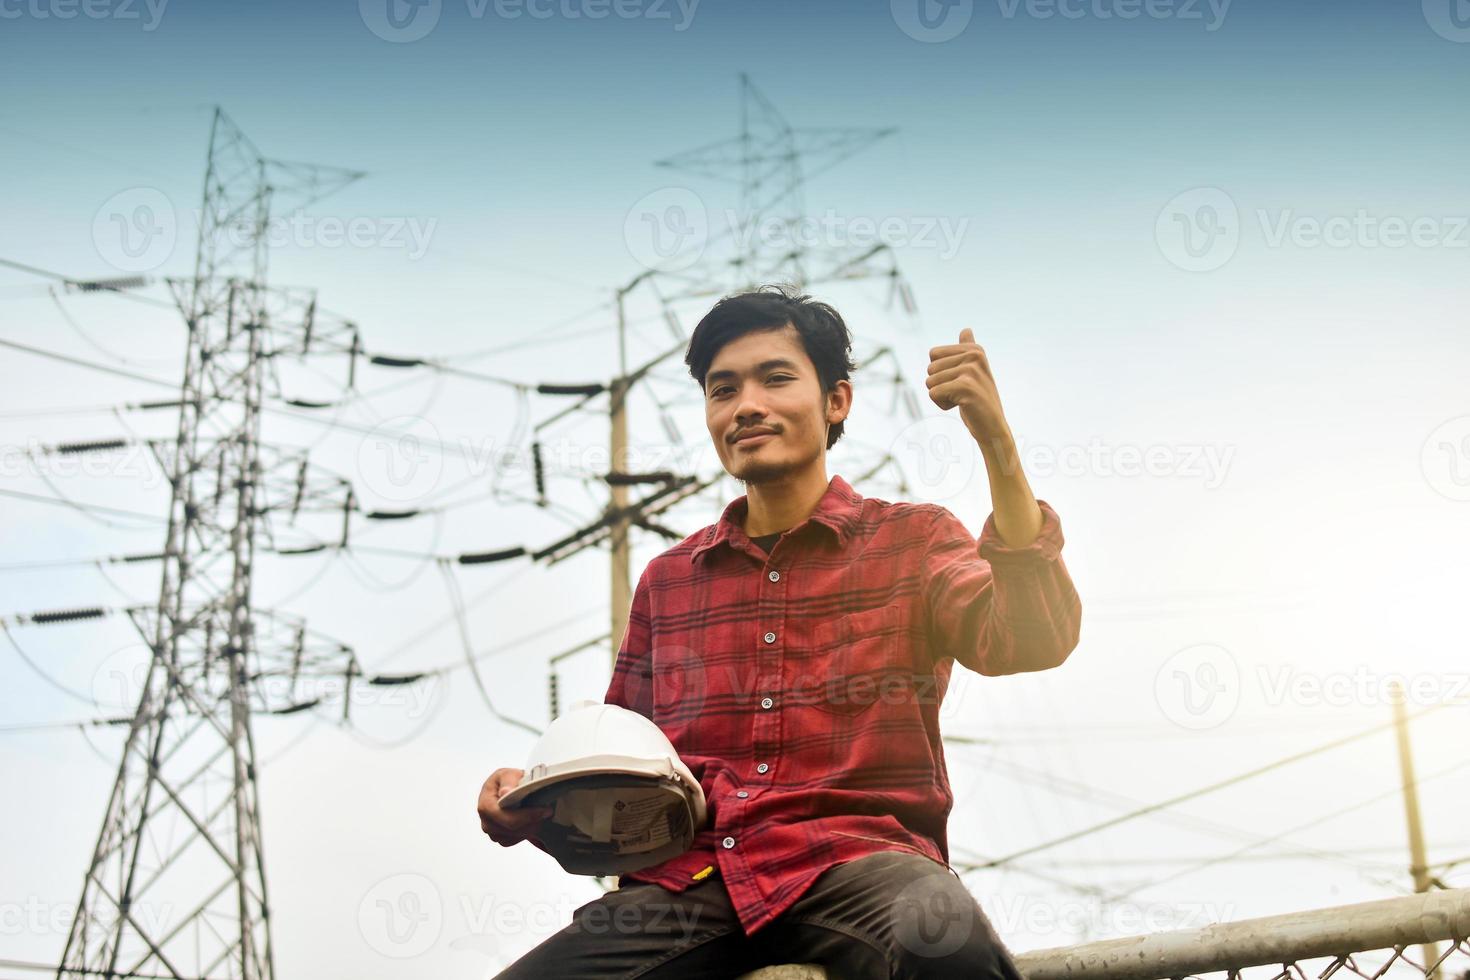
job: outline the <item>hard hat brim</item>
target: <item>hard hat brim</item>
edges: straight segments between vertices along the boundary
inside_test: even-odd
[[[551,786],[600,775],[612,775],[645,778],[651,780],[676,779],[692,787],[703,804],[702,789],[682,765],[676,765],[669,759],[633,759],[619,755],[586,756],[562,767],[545,767],[545,773],[519,784],[498,801],[504,809],[513,809],[523,806],[535,806],[540,804],[526,802],[528,798]]]

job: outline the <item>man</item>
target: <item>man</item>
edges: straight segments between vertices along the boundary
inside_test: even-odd
[[[864,499],[840,476],[826,476],[826,452],[840,438],[853,401],[849,331],[835,309],[776,286],[724,298],[698,323],[685,360],[703,390],[707,427],[723,466],[747,487],[719,519],[649,562],[637,586],[606,700],[637,711],[657,722],[702,785],[711,813],[689,852],[621,878],[619,888],[578,909],[571,924],[514,963],[501,977],[732,977],[766,963],[814,961],[839,978],[938,977],[1019,978],[1009,954],[948,862],[947,819],[952,803],[937,714],[955,661],[987,676],[1045,669],[1062,663],[1079,641],[1080,602],[1059,554],[1063,541],[1057,513],[1031,494],[984,350],[965,328],[957,343],[931,349],[926,386],[939,409],[958,409],[987,466],[993,510],[978,542],[944,506]],[[503,846],[531,839],[547,811],[502,811],[497,800],[523,777],[519,769],[500,769],[484,783],[478,805],[483,830]]]

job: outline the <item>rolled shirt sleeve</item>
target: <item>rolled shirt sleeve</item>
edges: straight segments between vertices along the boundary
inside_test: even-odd
[[[993,512],[986,520],[978,544],[964,525],[947,509],[940,506],[929,528],[921,581],[928,619],[929,639],[937,662],[949,657],[977,673],[992,676],[1047,669],[1063,663],[1080,640],[1081,602],[1060,554],[1064,542],[1059,517],[1046,502],[1038,500],[1043,522],[1035,541],[1021,548],[1007,546],[995,526]]]

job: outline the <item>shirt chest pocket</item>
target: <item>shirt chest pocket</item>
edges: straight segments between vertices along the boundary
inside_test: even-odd
[[[875,705],[905,698],[910,688],[910,645],[901,609],[893,604],[850,614],[840,614],[818,624],[812,630],[813,656],[804,661],[801,675],[793,685],[803,703],[828,714],[850,717],[865,713]]]

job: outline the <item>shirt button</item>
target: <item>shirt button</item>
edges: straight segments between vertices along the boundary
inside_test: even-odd
[[[756,768],[758,773],[762,773],[763,774],[767,772],[769,768],[769,765],[765,763],[759,763]]]
[[[771,570],[768,575],[768,577],[771,582],[775,582],[779,581],[780,577],[780,573],[775,570]]]
[[[762,709],[768,709],[772,708],[774,703],[772,698],[768,697],[764,697],[760,702]]]
[[[764,636],[765,643],[770,644],[774,643],[776,640],[776,634],[773,632],[767,632]]]
[[[737,797],[743,799],[748,797],[749,795],[748,791],[741,790],[736,793]]]
[[[735,845],[735,838],[726,836],[721,843],[727,849],[732,849]]]

